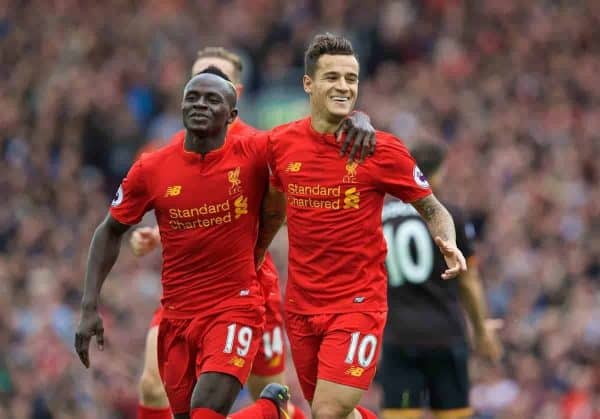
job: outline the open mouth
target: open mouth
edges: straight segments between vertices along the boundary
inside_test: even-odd
[[[350,101],[350,99],[349,97],[339,96],[331,96],[330,99],[335,102],[338,103],[346,103]]]
[[[187,116],[191,119],[210,119],[208,115],[201,114],[195,113]]]

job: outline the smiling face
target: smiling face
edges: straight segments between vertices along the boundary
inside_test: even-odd
[[[305,75],[303,81],[305,91],[309,94],[312,113],[319,115],[327,120],[340,120],[349,114],[353,109],[358,95],[359,65],[355,55],[343,55],[323,54],[318,59],[313,76]]]
[[[203,135],[214,135],[226,128],[226,126],[234,120],[237,115],[235,90],[230,83],[218,76],[211,74],[201,74],[192,78],[185,87],[182,103],[182,110],[183,124],[187,130],[199,133]]]

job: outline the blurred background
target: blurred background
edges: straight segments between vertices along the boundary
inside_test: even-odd
[[[92,348],[92,369],[84,369],[72,350],[88,246],[93,230],[106,213],[113,193],[139,149],[152,141],[163,142],[180,127],[179,101],[197,49],[211,45],[225,46],[242,55],[245,67],[241,117],[263,129],[303,116],[308,104],[301,87],[303,49],[315,33],[328,30],[351,38],[362,62],[359,108],[367,112],[378,129],[389,130],[413,145],[423,130],[450,145],[449,172],[439,196],[463,207],[477,229],[477,250],[492,315],[506,320],[501,335],[507,351],[501,364],[493,366],[472,358],[472,402],[479,418],[600,418],[600,79],[600,1],[594,0],[226,0],[0,0],[0,187],[4,195],[0,209],[0,418],[134,418],[145,334],[160,293],[158,252],[139,261],[125,248],[104,287],[102,308],[108,343],[104,353]],[[285,284],[287,242],[281,234],[272,249]],[[380,396],[376,385],[364,402],[376,410]],[[301,395],[291,371],[292,392]]]

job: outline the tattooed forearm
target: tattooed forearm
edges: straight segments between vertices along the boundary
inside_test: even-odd
[[[443,240],[455,243],[456,237],[454,223],[452,217],[444,206],[436,198],[433,194],[422,199],[412,203],[412,205],[419,213],[426,222],[429,230],[433,237],[440,236]]]

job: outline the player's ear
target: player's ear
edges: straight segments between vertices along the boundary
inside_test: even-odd
[[[237,108],[233,108],[230,113],[230,115],[227,121],[228,125],[229,124],[233,123],[236,118],[238,115],[238,110]]]
[[[310,76],[306,74],[303,77],[303,87],[305,92],[310,95],[312,92],[312,84],[313,82]]]

